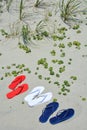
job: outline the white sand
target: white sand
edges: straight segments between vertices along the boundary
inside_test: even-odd
[[[28,54],[26,54],[23,50],[19,49],[18,44],[18,40],[17,38],[11,39],[13,38],[7,39],[9,40],[3,38],[0,33],[0,53],[3,53],[0,57],[0,78],[3,76],[5,72],[9,71],[8,69],[2,69],[3,66],[9,66],[14,63],[17,65],[20,64],[24,64],[31,69],[31,74],[24,72],[22,73],[27,76],[24,82],[25,84],[26,82],[29,86],[29,90],[24,93],[17,96],[11,99],[7,99],[6,94],[10,91],[8,87],[8,86],[14,78],[13,76],[5,78],[2,80],[0,80],[0,130],[53,130],[86,130],[87,128],[87,116],[86,118],[87,112],[87,47],[83,46],[87,44],[87,25],[81,23],[80,27],[81,33],[77,35],[76,31],[72,29],[68,29],[66,33],[67,37],[70,37],[70,39],[65,38],[63,41],[58,41],[54,42],[53,40],[49,39],[45,39],[41,41],[36,41],[36,45],[30,45],[29,48],[30,46],[32,52]],[[56,125],[51,125],[48,120],[47,122],[43,124],[39,122],[39,118],[42,113],[42,110],[45,108],[46,104],[50,103],[55,97],[59,103],[59,107],[58,110],[51,116],[55,116],[58,111],[59,110],[67,108],[72,108],[75,110],[75,114],[72,119],[69,120],[58,124]],[[42,79],[41,81],[35,74],[37,65],[37,61],[41,58],[47,58],[47,59],[49,66],[53,66],[55,70],[55,72],[59,70],[59,65],[56,65],[51,62],[52,59],[62,59],[64,62],[66,67],[66,71],[62,73],[60,78],[58,79],[54,76],[50,76],[51,78],[52,83],[49,84],[46,80]],[[39,85],[41,85],[45,87],[45,89],[44,93],[47,92],[52,92],[53,96],[52,100],[44,104],[33,107],[32,108],[28,106],[26,102],[23,105],[22,102],[30,90]],[[60,91],[61,85],[59,89],[53,82],[57,80],[58,81],[62,83],[65,79],[70,81],[69,76],[73,75],[77,76],[77,80],[70,86],[70,94],[69,92],[66,96],[62,95],[57,94]],[[66,49],[63,49],[66,55],[64,58],[59,57],[60,51],[58,47],[53,47],[54,43],[63,43],[65,44],[70,41],[75,41],[75,40],[79,41],[81,44],[81,48],[80,50],[76,49],[75,48],[74,46],[70,48],[66,45]],[[0,22],[0,29],[5,28],[3,29],[8,29],[9,22],[17,20],[16,19],[16,14],[15,16],[11,16],[9,17],[8,13],[4,12],[2,18]],[[42,75],[43,75],[43,77],[49,76],[49,74],[47,70],[42,67],[38,67],[41,69],[37,72]],[[51,56],[50,51],[54,49],[57,52],[56,56]],[[67,24],[66,26],[59,18],[59,23],[68,28]],[[71,65],[68,65],[69,58],[73,59],[72,60]],[[11,67],[10,72],[11,71],[16,68]],[[86,98],[86,101],[82,101],[82,98]],[[82,55],[86,55],[83,58]],[[32,23],[32,20],[29,22]],[[39,21],[39,17],[38,20],[36,21]]]

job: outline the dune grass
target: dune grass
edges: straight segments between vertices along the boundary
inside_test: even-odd
[[[81,7],[82,2],[79,0],[70,0],[64,1],[66,0],[60,0],[59,3],[60,14],[62,19],[65,23],[70,24],[70,22],[73,22],[71,21],[76,22],[78,21],[79,23],[80,19],[78,18],[78,14],[79,15],[87,10],[84,8],[83,10]]]
[[[6,6],[9,13],[9,9],[13,1],[14,0],[8,0],[6,2]]]
[[[33,5],[36,7],[38,7],[41,3],[43,0],[36,0],[35,4]]]

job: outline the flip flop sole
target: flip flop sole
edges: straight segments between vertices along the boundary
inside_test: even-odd
[[[42,94],[33,99],[29,100],[28,103],[29,106],[34,106],[42,104],[49,101],[49,99],[50,101],[52,97],[52,93],[51,92],[47,92],[49,93]]]
[[[70,108],[65,110],[61,113],[62,114],[57,115],[49,120],[50,123],[54,125],[67,120],[73,117],[74,113],[75,113],[74,109]]]
[[[42,123],[48,122],[47,121],[52,114],[58,109],[59,105],[59,103],[57,102],[52,102],[50,103],[45,107],[44,111],[42,111],[42,115],[39,117],[39,121]]]
[[[28,84],[23,84],[14,90],[8,93],[6,94],[8,95],[6,95],[8,99],[10,99],[22,93],[23,93],[28,90]]]
[[[45,86],[38,86],[36,87],[30,92],[29,93],[24,99],[27,103],[28,102],[30,101],[37,96],[43,92],[45,88],[43,87]]]
[[[18,87],[16,86],[21,83],[21,82],[25,80],[26,76],[25,78],[25,75],[19,75],[21,76],[17,76],[9,85],[8,88],[14,90],[16,88],[14,87]]]

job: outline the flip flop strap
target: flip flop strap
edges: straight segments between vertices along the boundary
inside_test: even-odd
[[[16,93],[16,95],[20,94],[23,89],[23,87],[22,86],[18,87],[20,88],[20,91]],[[15,89],[14,91],[16,91]]]
[[[59,111],[56,115],[57,119],[58,117],[62,112],[66,111],[66,112],[62,118],[64,118],[67,114],[68,113],[67,109],[61,109],[63,110],[59,110]]]
[[[32,93],[39,92],[31,99],[33,100],[38,97],[39,93],[40,95],[40,90],[37,90],[32,92],[28,93],[30,94],[34,94]]]
[[[43,97],[43,99],[38,103],[42,103],[45,99],[47,96],[48,95],[40,95],[35,98],[38,98]]]
[[[46,114],[44,113],[46,109],[50,109],[51,108],[53,112],[53,106],[51,104],[50,106],[46,106],[42,111],[43,116]]]
[[[19,78],[18,79],[17,78],[15,82],[15,79],[14,82],[13,80],[11,84],[17,82],[17,81],[21,81],[18,83],[21,83],[22,80]]]
[[[38,97],[39,93],[35,95],[32,99],[33,100]]]

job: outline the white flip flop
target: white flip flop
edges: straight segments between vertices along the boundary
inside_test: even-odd
[[[28,102],[34,98],[36,97],[43,92],[45,88],[43,87],[45,86],[38,86],[36,87],[30,92],[29,93],[24,99],[27,103]]]
[[[49,93],[42,94],[34,98],[28,100],[28,105],[32,107],[38,105],[42,104],[49,101],[49,99],[50,101],[52,97],[52,93],[51,92],[47,92]]]

